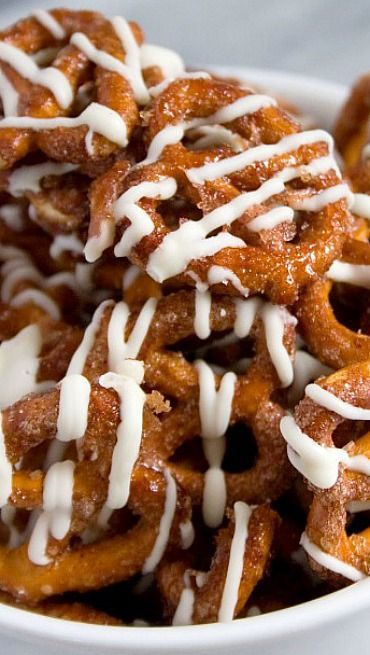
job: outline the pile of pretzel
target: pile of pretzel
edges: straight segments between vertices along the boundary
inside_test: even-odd
[[[110,20],[95,12],[56,10],[38,11],[0,33],[0,266],[0,588],[2,601],[65,619],[111,624],[197,624],[250,616],[305,601],[370,574],[370,435],[366,427],[370,417],[370,244],[369,77],[357,84],[335,127],[336,145],[343,159],[343,174],[334,156],[334,138],[321,129],[302,130],[297,115],[267,95],[202,71],[186,71],[177,53],[145,43],[140,27],[119,17]]]

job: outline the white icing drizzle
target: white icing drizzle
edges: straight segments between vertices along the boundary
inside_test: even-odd
[[[50,12],[41,9],[33,10],[31,15],[46,29],[50,32],[55,39],[61,40],[66,37],[66,33],[64,29],[60,23],[54,18]]]
[[[192,521],[189,519],[179,524],[181,540],[181,545],[183,550],[190,548],[194,541],[195,535],[194,527]]]
[[[211,333],[210,318],[212,299],[209,291],[196,289],[195,294],[195,306],[194,329],[196,336],[201,339],[207,339]]]
[[[278,225],[282,223],[289,222],[293,222],[294,218],[294,211],[292,208],[283,206],[285,207],[278,207],[274,208],[269,211],[258,216],[256,218],[249,222],[247,226],[250,231],[254,232],[258,232],[263,230],[272,229]]]
[[[344,418],[352,420],[370,420],[370,410],[355,406],[342,400],[327,390],[316,384],[309,384],[305,390],[306,395],[317,404],[327,409],[336,413]]]
[[[63,379],[60,384],[59,407],[57,421],[57,427],[56,438],[60,441],[67,442],[82,438],[86,432],[88,420],[88,411],[90,395],[91,390],[89,381],[83,375],[77,374],[70,374]]]
[[[232,270],[225,267],[214,265],[209,270],[207,276],[209,284],[212,285],[218,284],[220,283],[225,284],[229,281],[235,288],[239,293],[245,297],[249,296],[249,289],[243,286],[240,280],[236,274]]]
[[[169,78],[171,80],[184,73],[184,64],[182,58],[174,51],[157,45],[153,45],[145,42],[140,49],[140,58],[141,68],[144,70],[151,67],[159,67],[161,70],[165,78]]]
[[[18,110],[19,94],[4,73],[0,69],[0,96],[2,104],[3,109],[3,113],[5,117],[12,116],[17,116]]]
[[[218,615],[218,619],[221,623],[233,620],[234,613],[237,603],[239,587],[241,580],[243,571],[245,547],[248,536],[248,525],[253,509],[244,502],[238,501],[234,505],[235,528],[231,544],[229,561],[225,583]]]
[[[338,477],[340,464],[349,469],[366,475],[370,475],[370,461],[365,455],[360,455],[350,456],[345,449],[324,446],[316,442],[301,430],[292,416],[286,416],[281,419],[280,428],[281,432],[288,445],[287,450],[288,457],[293,466],[308,480],[315,486],[322,489],[328,489],[336,484]]]
[[[117,429],[117,441],[113,452],[106,506],[111,509],[119,509],[126,505],[129,495],[132,470],[139,454],[143,424],[143,411],[145,400],[145,394],[141,389],[139,384],[133,379],[120,374],[109,372],[99,377],[99,384],[105,388],[114,388],[120,399],[120,423]]]
[[[37,382],[37,376],[39,368],[39,357],[42,346],[42,337],[40,329],[37,325],[29,325],[21,330],[16,336],[9,340],[4,340],[0,346],[0,409],[10,406],[24,396],[30,393],[43,391],[49,388],[54,384],[51,381]]]
[[[353,264],[336,260],[335,260],[327,273],[328,278],[336,282],[340,282],[354,285],[369,289],[370,289],[370,265]]]
[[[72,233],[73,234],[60,234],[54,237],[53,241],[50,247],[50,256],[54,259],[58,259],[62,253],[66,252],[70,252],[74,254],[79,255],[83,253],[84,246],[76,234]],[[0,210],[0,217],[1,215],[1,208]]]
[[[95,339],[100,328],[102,317],[107,308],[113,306],[113,301],[108,300],[101,303],[95,311],[92,319],[85,331],[82,341],[72,357],[67,370],[67,375],[76,374],[82,374],[90,351],[94,344]]]
[[[301,535],[300,543],[308,555],[320,565],[327,569],[355,582],[367,577],[364,573],[358,569],[327,553],[322,550],[310,540],[305,532]]]
[[[126,125],[123,119],[117,112],[106,106],[96,102],[92,102],[78,117],[37,118],[29,117],[6,117],[0,121],[0,129],[9,127],[39,130],[51,130],[61,128],[73,128],[81,126],[88,126],[88,131],[86,137],[86,149],[91,152],[91,142],[93,133],[99,134],[108,140],[122,147],[126,146],[128,142]],[[1,58],[1,47],[0,49],[0,60]]]
[[[307,352],[302,350],[297,350],[293,364],[294,377],[292,386],[289,392],[289,397],[290,403],[294,406],[302,399],[306,385],[310,382],[318,378],[323,375],[329,375],[333,370],[324,365],[317,359]]]
[[[263,300],[257,297],[253,297],[247,300],[237,299],[234,300],[236,312],[236,316],[234,326],[234,333],[238,338],[242,339],[248,336],[252,327],[254,321],[257,315],[260,311],[263,305]]]
[[[7,456],[6,449],[5,440],[5,436],[3,431],[2,422],[3,421],[1,411],[0,414],[0,507],[5,507],[12,492],[12,466]]]
[[[355,214],[366,219],[370,219],[370,196],[366,194],[360,193],[354,193],[354,201],[350,210]]]
[[[11,195],[15,197],[22,197],[26,191],[37,193],[41,191],[41,180],[47,176],[62,176],[72,171],[76,170],[77,166],[73,164],[65,163],[58,163],[49,161],[41,164],[22,166],[16,169],[10,174],[8,184],[8,190]],[[1,128],[1,120],[0,125]]]
[[[4,61],[17,71],[17,73],[35,85],[40,85],[49,89],[62,109],[67,109],[73,100],[73,91],[70,83],[67,77],[59,70],[53,67],[40,68],[32,58],[20,49],[8,43],[0,41],[0,61]],[[11,120],[10,116],[9,118],[3,120]],[[3,122],[0,122],[1,127]]]
[[[244,241],[226,232],[222,232],[212,237],[207,238],[210,233],[222,227],[229,225],[243,214],[251,206],[262,203],[273,195],[281,193],[284,188],[283,182],[277,179],[271,179],[261,185],[258,190],[242,193],[227,203],[215,209],[197,221],[187,221],[183,223],[175,230],[166,235],[160,245],[149,257],[147,268],[149,275],[157,281],[161,282],[182,272],[186,269],[191,260],[212,255],[224,248],[231,247],[245,247]]]
[[[59,320],[61,316],[60,310],[58,304],[51,298],[42,291],[38,289],[29,288],[22,291],[17,294],[11,299],[10,304],[15,307],[19,307],[29,303],[35,304],[51,316],[55,320]]]
[[[136,204],[141,198],[159,198],[163,200],[170,198],[175,194],[177,188],[176,181],[172,178],[164,178],[156,182],[144,182],[130,188],[120,196],[113,206],[113,213],[116,224],[125,217],[129,219],[131,224],[125,231],[120,241],[116,244],[114,252],[117,257],[126,256],[130,251],[145,236],[149,235],[154,230],[154,224],[148,213]],[[104,250],[113,244],[114,238],[115,226],[112,222],[107,220],[101,226],[99,235],[94,236],[89,238],[84,249],[86,259],[90,262],[95,261],[99,258]]]
[[[224,435],[228,427],[230,420],[237,376],[232,372],[226,373],[221,379],[219,389],[216,391],[216,381],[214,373],[209,365],[202,360],[198,360],[195,365],[198,372],[199,388],[199,410],[203,450],[209,466],[205,474],[204,479],[202,510],[205,523],[210,527],[217,527],[222,521],[226,505],[227,495],[225,475],[221,467],[226,447],[226,443]]]
[[[260,314],[265,329],[266,343],[268,351],[283,388],[287,387],[292,383],[294,376],[293,369],[293,365],[288,352],[284,344],[284,329],[286,324],[296,324],[296,320],[284,307],[267,302],[259,298],[251,298],[247,300],[235,299],[236,314],[236,318],[234,326],[234,331],[237,337],[244,338],[249,335],[253,323],[257,315]]]
[[[357,513],[370,510],[370,501],[351,501],[347,506],[347,510],[351,513]]]
[[[171,198],[176,193],[177,185],[175,180],[171,177],[162,179],[157,182],[143,182],[129,189],[121,195],[119,199],[114,203],[113,212],[116,223],[120,221],[124,217],[128,218],[132,224],[125,231],[121,239],[115,246],[114,252],[117,257],[125,256],[129,254],[132,248],[136,246],[141,239],[152,232],[154,228],[154,224],[148,213],[141,208],[136,203],[143,198],[157,198],[164,200]]]
[[[58,462],[52,465],[45,476],[43,494],[43,510],[39,516],[33,529],[28,546],[28,554],[30,561],[37,565],[43,566],[50,563],[50,559],[46,553],[49,534],[58,540],[62,540],[67,534],[71,526],[73,497],[74,475],[74,470],[75,466],[74,462],[69,460],[62,462]]]
[[[301,210],[311,212],[317,212],[321,211],[330,203],[336,202],[342,199],[346,199],[350,204],[353,199],[353,195],[347,184],[343,183],[331,187],[321,191],[312,196],[293,199],[291,203],[292,207],[297,210]]]
[[[0,218],[8,227],[14,231],[18,232],[22,230],[24,226],[23,212],[23,208],[19,205],[13,204],[5,204],[0,207]]]
[[[166,146],[178,143],[182,140],[187,130],[209,125],[217,125],[224,122],[229,122],[246,115],[251,114],[265,107],[276,105],[276,101],[268,96],[257,94],[251,94],[238,99],[232,103],[220,109],[210,116],[202,118],[196,118],[173,125],[168,125],[155,135],[148,149],[147,157],[139,164],[142,166],[157,161]],[[186,173],[190,181],[194,181],[189,176],[189,171]],[[189,169],[192,171],[201,169]]]
[[[187,176],[190,181],[195,184],[201,184],[206,181],[211,181],[238,171],[242,170],[249,165],[291,152],[306,144],[313,144],[319,142],[325,142],[328,146],[331,153],[333,146],[333,139],[328,133],[322,130],[309,130],[309,131],[292,134],[282,138],[278,143],[271,145],[263,145],[248,149],[232,157],[218,161],[219,162],[208,163],[197,168],[192,168],[187,171]]]
[[[185,571],[184,576],[184,587],[181,593],[180,597],[172,622],[172,626],[177,626],[192,625],[192,617],[194,605],[195,597],[194,591],[191,587],[189,571]]]
[[[177,499],[177,489],[176,484],[168,469],[164,469],[164,474],[167,483],[166,488],[166,494],[163,514],[162,514],[159,526],[159,530],[152,550],[145,561],[142,571],[143,575],[153,572],[161,560],[163,556],[167,546],[173,521],[175,515]]]
[[[149,298],[145,303],[141,310],[134,326],[127,340],[125,338],[125,331],[130,312],[128,305],[122,301],[116,304],[113,310],[108,327],[108,331],[109,369],[117,373],[122,373],[122,366],[127,365],[126,359],[135,360],[141,348],[149,329],[156,309],[157,301],[155,298]]]
[[[79,32],[72,35],[70,42],[77,48],[91,61],[104,69],[118,74],[129,82],[133,90],[135,100],[141,104],[146,104],[149,100],[149,95],[142,76],[140,67],[131,67],[121,61],[103,50],[97,49],[85,34]],[[115,17],[114,21],[117,21],[119,17]],[[121,20],[125,22],[123,18]]]
[[[141,269],[135,265],[130,265],[128,269],[124,272],[122,279],[122,285],[123,291],[126,291],[135,281],[139,276],[141,273]]]
[[[238,134],[220,125],[212,125],[210,126],[204,126],[199,128],[195,128],[194,133],[188,135],[192,137],[194,136],[198,137],[190,146],[191,150],[209,149],[207,148],[222,146],[230,146],[234,152],[242,152],[245,148],[245,140]]]
[[[296,320],[282,307],[269,303],[265,303],[262,308],[261,315],[265,330],[266,342],[269,353],[273,364],[281,382],[283,388],[290,386],[294,379],[293,365],[288,352],[285,347],[283,341],[285,324],[289,321],[296,325]]]

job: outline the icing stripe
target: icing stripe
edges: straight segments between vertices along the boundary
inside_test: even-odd
[[[158,534],[151,552],[145,561],[142,571],[143,574],[148,574],[155,570],[164,555],[168,542],[173,521],[175,515],[177,499],[177,489],[176,484],[168,469],[164,469],[164,474],[167,483],[164,510],[160,521]]]
[[[336,413],[344,418],[352,420],[370,420],[370,410],[355,406],[342,400],[327,390],[316,384],[309,384],[305,390],[306,395],[317,404],[327,409]]]
[[[243,502],[239,501],[234,504],[235,529],[231,544],[229,560],[225,583],[218,615],[218,619],[221,623],[233,620],[235,608],[237,604],[239,588],[243,572],[245,547],[248,536],[248,525],[253,509]]]
[[[306,533],[304,532],[301,537],[300,543],[308,555],[320,565],[329,570],[341,575],[346,578],[355,582],[365,578],[366,576],[363,572],[350,565],[323,551],[315,544],[311,542]]]

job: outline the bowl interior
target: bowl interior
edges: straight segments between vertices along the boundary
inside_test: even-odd
[[[0,604],[0,631],[9,635],[16,635],[25,640],[40,644],[60,644],[61,652],[124,653],[159,653],[190,652],[196,653],[225,650],[235,644],[252,645],[267,639],[294,633],[302,628],[310,629],[370,607],[370,580],[365,580],[349,587],[313,601],[269,614],[237,620],[231,623],[169,628],[113,627],[88,625],[54,619]],[[348,90],[343,86],[297,75],[256,69],[225,67],[217,67],[217,73],[238,77],[271,93],[281,95],[315,120],[319,126],[330,130],[338,110],[346,96]],[[74,650],[63,650],[73,645]],[[211,66],[203,65],[207,70]]]

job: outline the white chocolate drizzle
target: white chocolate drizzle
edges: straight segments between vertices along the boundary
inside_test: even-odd
[[[115,57],[104,51],[97,49],[86,35],[82,33],[74,33],[69,41],[77,48],[92,62],[106,70],[117,73],[128,81],[133,90],[135,99],[141,104],[146,104],[149,100],[149,95],[142,76],[140,67],[136,68],[130,67],[125,64]],[[118,17],[114,18],[117,22]]]
[[[358,455],[350,456],[348,452],[344,449],[333,447],[324,446],[316,442],[301,430],[292,416],[286,416],[281,419],[280,428],[281,432],[288,445],[287,450],[288,457],[292,465],[312,484],[318,488],[323,489],[328,489],[334,486],[338,480],[339,472],[339,466],[342,465],[346,468],[368,476],[370,475],[370,461],[365,455]]]
[[[172,626],[183,626],[192,624],[192,617],[194,605],[195,597],[194,591],[191,587],[190,576],[188,571],[185,571],[184,576],[184,587],[181,593],[180,597],[172,622]]]
[[[22,230],[24,226],[23,209],[20,205],[14,204],[3,204],[0,208],[0,218],[8,227],[14,231],[18,232]]]
[[[46,29],[50,32],[55,39],[61,40],[66,37],[66,33],[64,29],[60,23],[54,18],[50,12],[41,9],[37,9],[32,11],[32,16]]]
[[[199,410],[203,450],[209,466],[204,476],[204,482],[202,508],[203,516],[206,525],[210,527],[217,527],[222,521],[226,505],[227,495],[225,476],[222,466],[222,461],[225,453],[226,443],[224,435],[228,427],[232,412],[232,406],[237,376],[232,372],[226,373],[221,379],[219,389],[216,391],[216,378],[210,366],[202,360],[198,360],[195,365],[198,371],[199,389]]]
[[[370,196],[366,194],[360,193],[354,193],[354,201],[350,210],[355,214],[361,217],[365,218],[369,220],[370,218]]]
[[[325,552],[310,540],[305,532],[301,535],[300,543],[308,555],[316,562],[323,567],[340,575],[347,579],[355,582],[365,578],[366,576],[363,572],[349,564]]]
[[[54,67],[40,68],[32,58],[20,49],[8,43],[0,41],[0,60],[5,62],[17,71],[17,73],[35,85],[40,85],[49,89],[62,109],[67,109],[73,100],[73,93],[71,85],[67,77],[61,71]],[[3,122],[0,122],[1,127]],[[3,120],[10,120],[9,118]]]
[[[0,413],[0,507],[3,508],[5,507],[12,492],[12,466],[7,456],[5,438],[2,425],[3,419],[1,412]]]
[[[294,406],[301,400],[304,394],[304,391],[309,382],[315,380],[321,376],[329,375],[333,370],[324,365],[317,359],[307,352],[303,350],[297,350],[293,364],[294,377],[292,386],[289,392],[289,400],[291,405]]]
[[[90,383],[83,375],[75,374],[70,374],[63,379],[60,384],[59,407],[57,421],[57,430],[56,437],[59,441],[68,442],[74,440],[81,439],[86,432],[88,419],[88,411],[90,395]]]
[[[49,535],[53,536],[56,540],[62,540],[70,530],[72,517],[73,490],[74,482],[74,470],[75,466],[74,462],[68,460],[63,462],[57,462],[50,467],[44,479],[43,502],[43,510],[40,514],[32,531],[28,546],[28,554],[30,561],[37,565],[44,566],[50,563],[50,559],[46,553]]]
[[[166,480],[166,492],[164,510],[160,521],[158,533],[153,547],[151,552],[146,559],[143,566],[142,572],[144,575],[153,572],[161,560],[165,552],[169,539],[172,525],[176,510],[177,496],[177,490],[176,483],[168,469],[164,469],[164,476]]]
[[[49,381],[41,382],[37,382],[37,378],[39,367],[39,357],[42,346],[42,336],[38,325],[29,325],[21,330],[16,336],[9,340],[3,341],[0,346],[0,409],[10,406],[24,396],[30,393],[45,391],[53,386],[53,382]]]
[[[247,300],[235,299],[236,314],[236,318],[234,326],[234,332],[238,338],[244,338],[249,335],[253,323],[257,315],[260,315],[264,326],[267,348],[273,365],[278,375],[283,388],[290,386],[294,379],[293,365],[288,352],[284,344],[284,335],[285,325],[289,324],[296,325],[296,320],[284,307],[267,302],[259,298],[251,298]]]
[[[235,528],[231,544],[229,560],[226,578],[220,606],[217,619],[221,622],[227,622],[233,620],[235,608],[236,608],[240,583],[242,578],[244,561],[245,548],[248,537],[248,525],[253,509],[244,502],[238,501],[234,505]]]
[[[340,282],[358,286],[363,288],[370,289],[370,265],[362,264],[353,264],[336,260],[335,260],[327,273],[327,277],[334,282]]]
[[[10,174],[8,184],[8,190],[11,195],[15,197],[21,197],[27,192],[37,193],[41,191],[41,183],[42,179],[48,176],[62,176],[77,169],[77,165],[66,163],[58,163],[49,161],[41,164],[22,166],[16,169]]]
[[[19,95],[17,91],[3,72],[0,69],[0,96],[2,104],[3,111],[4,117],[12,116],[16,116],[18,112]]]
[[[209,291],[196,289],[195,294],[195,306],[194,329],[196,336],[200,339],[207,339],[211,333],[210,318],[212,298]]]
[[[207,276],[208,281],[210,285],[220,284],[225,284],[229,281],[234,287],[242,296],[247,297],[249,294],[249,289],[243,286],[240,280],[236,274],[230,269],[225,267],[214,265],[209,270]]]
[[[57,259],[65,252],[70,252],[76,255],[82,255],[84,246],[76,234],[72,233],[73,234],[60,234],[54,237],[53,241],[50,247],[50,255],[53,259]],[[0,210],[0,216],[1,214],[1,208]]]
[[[35,118],[26,116],[6,117],[0,121],[0,128],[10,128],[31,129],[36,131],[43,130],[50,130],[62,128],[74,128],[82,126],[88,127],[88,131],[86,137],[86,147],[88,154],[92,154],[92,137],[94,133],[100,134],[108,140],[122,147],[126,146],[128,142],[126,125],[123,119],[117,112],[106,106],[96,102],[92,102],[78,117]]]
[[[261,145],[244,151],[232,157],[215,162],[205,164],[200,167],[189,169],[186,174],[189,180],[194,184],[201,184],[207,181],[211,181],[226,176],[244,169],[249,165],[266,160],[291,152],[304,145],[320,142],[326,142],[331,152],[333,147],[333,141],[331,136],[326,132],[322,130],[309,130],[309,131],[292,134],[282,138],[278,143],[271,145]]]
[[[305,390],[306,395],[317,404],[327,409],[336,413],[341,417],[352,420],[370,420],[370,410],[355,406],[342,400],[324,388],[316,384],[309,384]]]

